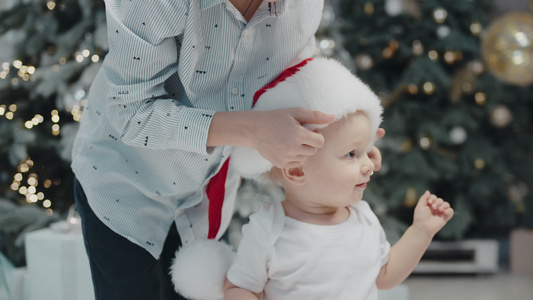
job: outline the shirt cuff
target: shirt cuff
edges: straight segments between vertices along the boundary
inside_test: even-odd
[[[207,145],[207,141],[209,129],[213,116],[216,111],[193,108],[189,108],[184,110],[183,111],[178,126],[178,131],[177,138],[178,148],[182,150],[207,155],[211,152]]]

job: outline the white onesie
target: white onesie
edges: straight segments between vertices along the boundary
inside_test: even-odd
[[[266,204],[262,209],[250,217],[250,222],[243,227],[243,238],[239,246],[236,260],[228,273],[228,279],[238,287],[257,293],[263,292],[262,299],[267,300],[289,299],[294,300],[304,299],[331,300],[377,300],[377,289],[375,281],[381,267],[387,262],[390,246],[378,219],[364,200],[350,207],[350,217],[342,224],[325,226],[304,223],[285,216],[281,203]]]

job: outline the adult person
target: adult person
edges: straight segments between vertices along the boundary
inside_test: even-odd
[[[286,167],[297,164],[313,154],[324,142],[322,135],[303,128],[302,123],[328,124],[334,117],[320,112],[297,108],[263,112],[250,111],[253,94],[293,63],[313,55],[315,47],[314,35],[321,19],[324,0],[154,0],[149,2],[134,0],[106,0],[109,51],[92,85],[74,146],[72,168],[75,174],[75,198],[82,220],[84,239],[90,263],[96,300],[181,299],[174,291],[168,274],[168,268],[177,248],[198,236],[220,237],[228,225],[239,178],[233,174],[224,173],[232,146],[248,146],[256,149],[277,167]],[[207,207],[211,204],[208,195],[213,177],[223,171],[225,195],[217,232],[207,232]],[[380,163],[379,151],[375,151],[376,159]]]

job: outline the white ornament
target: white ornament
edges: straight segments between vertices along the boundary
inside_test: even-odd
[[[440,38],[444,38],[448,36],[451,32],[451,28],[445,25],[440,25],[437,30],[437,34]]]
[[[403,11],[403,1],[401,0],[386,0],[385,5],[385,10],[388,15],[393,17],[396,16],[400,15]]]
[[[442,23],[446,20],[447,16],[447,12],[444,8],[440,7],[436,7],[433,12],[433,16],[434,20],[438,23]]]
[[[496,127],[503,128],[507,126],[512,120],[513,116],[511,110],[510,112],[509,108],[504,105],[498,105],[492,110],[490,118],[492,123],[492,124],[496,126]]]
[[[455,144],[461,144],[465,142],[467,138],[467,133],[466,131],[463,127],[457,126],[453,128],[452,128],[449,134],[451,141]]]

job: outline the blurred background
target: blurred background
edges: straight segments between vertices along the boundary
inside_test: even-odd
[[[411,222],[413,208],[420,195],[427,189],[450,202],[457,214],[438,235],[414,274],[398,289],[380,294],[380,299],[501,299],[511,296],[517,299],[530,299],[533,292],[533,81],[533,0],[328,0],[325,6],[322,23],[317,34],[316,55],[337,58],[378,92],[385,109],[383,126],[388,134],[378,143],[383,155],[383,169],[374,175],[365,196],[382,222],[391,243],[395,242]],[[47,276],[64,267],[64,234],[79,244],[78,220],[73,209],[72,173],[69,166],[71,146],[83,111],[89,87],[108,49],[103,0],[1,0],[0,10],[0,300],[37,299],[34,291],[55,285],[63,296],[49,299],[91,299],[90,293],[80,298],[65,296],[65,278],[49,282],[31,272]],[[244,181],[240,191],[235,217],[226,237],[234,245],[238,244],[242,224],[263,202],[283,199],[282,191]],[[56,253],[44,252],[43,243],[57,243]],[[83,283],[69,284],[69,292],[77,293]],[[57,256],[57,263],[45,266],[44,261]],[[44,230],[51,230],[54,235],[38,238]],[[75,262],[80,254],[72,253]]]

